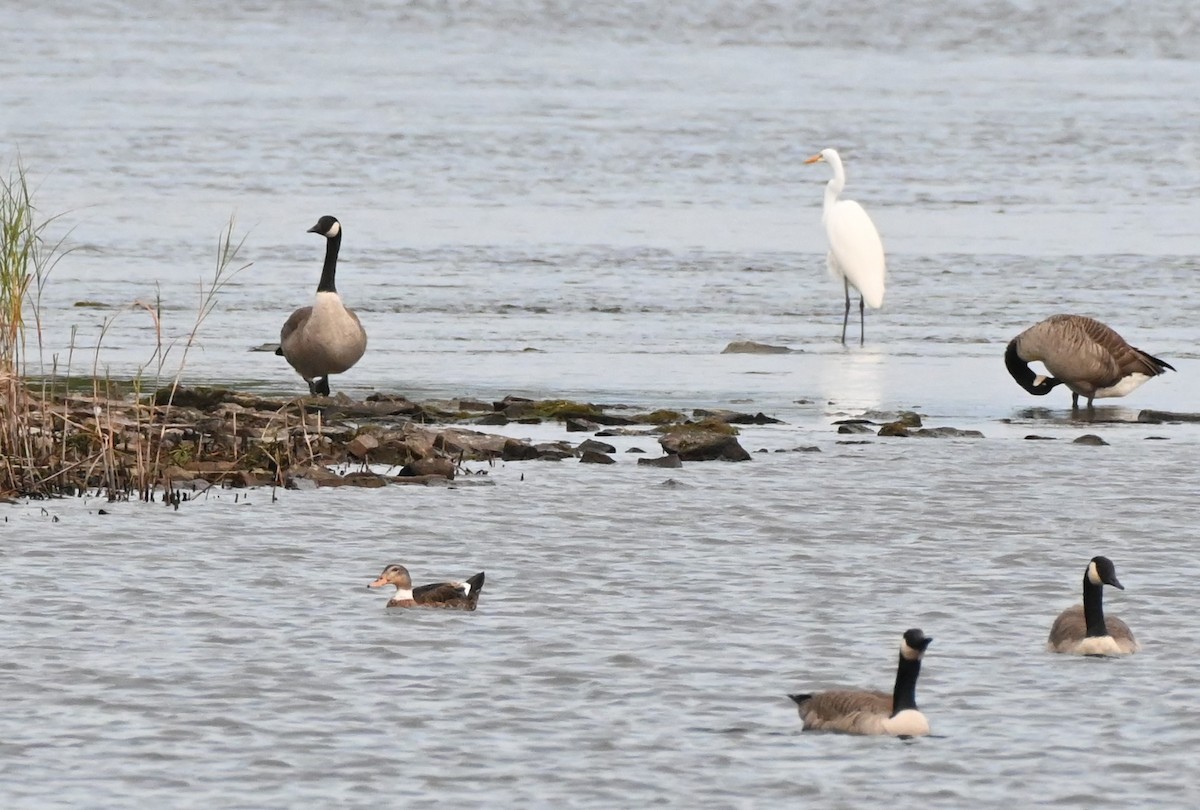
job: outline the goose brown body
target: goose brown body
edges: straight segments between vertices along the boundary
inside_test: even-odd
[[[1046,319],[1028,328],[1011,340],[1006,349],[1006,365],[1014,380],[1033,395],[1045,395],[1060,383],[1072,391],[1072,405],[1077,408],[1079,396],[1086,397],[1089,410],[1095,398],[1125,396],[1149,379],[1175,369],[1164,361],[1130,345],[1115,331],[1100,321],[1080,315],[1060,314]],[[1050,376],[1035,374],[1027,364],[1036,361],[1043,363]]]
[[[314,304],[294,310],[282,327],[280,347],[276,353],[283,356],[309,385],[310,393],[328,395],[330,391],[328,377],[348,370],[364,355],[367,344],[366,333],[356,313],[345,306],[336,288],[335,278],[343,228],[335,217],[324,216],[308,231],[326,237],[326,254]]]
[[[922,736],[930,733],[929,721],[918,708],[915,699],[915,687],[924,653],[932,639],[916,628],[906,631],[902,640],[895,684],[892,694],[871,690],[834,689],[816,693],[788,695],[796,703],[805,730],[826,731],[865,735]]]
[[[1103,587],[1107,585],[1123,590],[1124,586],[1117,579],[1114,565],[1107,557],[1097,556],[1090,561],[1083,575],[1083,603],[1064,609],[1054,621],[1048,637],[1047,648],[1050,652],[1083,655],[1124,655],[1138,652],[1140,646],[1127,624],[1116,616],[1106,616],[1103,609]]]

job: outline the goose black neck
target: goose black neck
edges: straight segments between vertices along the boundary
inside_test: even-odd
[[[1083,603],[1086,626],[1086,633],[1088,637],[1099,637],[1108,635],[1103,610],[1103,585],[1093,583],[1085,572],[1083,580]]]
[[[903,711],[917,708],[915,697],[915,688],[921,665],[921,659],[909,660],[900,654],[896,681],[893,693],[893,716]]]
[[[1021,387],[1030,392],[1034,392],[1033,383],[1036,376],[1027,363],[1021,359],[1018,352],[1016,339],[1009,342],[1005,354],[1005,361],[1006,367],[1010,374]]]
[[[316,292],[331,292],[336,293],[335,279],[337,260],[342,236],[340,230],[336,235],[327,239],[326,251],[322,273],[318,287]]]

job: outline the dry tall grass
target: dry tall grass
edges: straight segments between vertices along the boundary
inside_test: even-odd
[[[38,497],[99,492],[111,498],[139,497],[147,501],[171,486],[164,473],[172,461],[166,436],[172,421],[175,394],[201,326],[216,305],[220,292],[250,263],[237,264],[244,237],[235,242],[232,218],[219,239],[214,276],[200,284],[195,324],[183,339],[163,343],[160,302],[131,304],[127,310],[145,311],[154,320],[156,340],[150,359],[130,383],[118,385],[98,374],[102,342],[112,320],[106,321],[96,345],[91,375],[84,381],[71,379],[72,355],[60,369],[57,355],[47,371],[42,358],[41,294],[53,267],[66,253],[63,241],[49,242],[45,232],[56,216],[39,221],[25,170],[19,163],[6,179],[0,179],[0,385],[0,494]],[[32,376],[31,336],[36,344],[37,376]],[[81,395],[81,381],[91,392]]]

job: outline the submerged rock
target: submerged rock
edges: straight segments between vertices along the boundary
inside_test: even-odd
[[[1073,443],[1078,444],[1096,446],[1107,446],[1110,444],[1099,436],[1095,434],[1083,434],[1073,440]]]
[[[878,431],[877,435],[883,437],[907,437],[910,435],[909,426],[899,421],[883,424]]]
[[[639,458],[637,462],[639,466],[646,466],[664,468],[680,468],[683,466],[682,461],[677,454],[670,454],[655,458]]]
[[[725,354],[741,353],[750,354],[782,354],[795,352],[791,348],[784,346],[779,346],[760,343],[749,340],[737,340],[729,343],[720,353]]]
[[[580,463],[605,464],[616,464],[615,459],[602,452],[587,450],[580,455]]]
[[[1200,413],[1194,413],[1163,411],[1149,409],[1145,409],[1139,412],[1137,419],[1138,422],[1156,424],[1167,422],[1200,422]]]
[[[783,424],[782,420],[770,417],[761,412],[752,415],[747,413],[723,409],[710,410],[697,408],[693,410],[693,415],[700,419],[714,419],[729,424],[752,424],[756,425],[773,424]]]
[[[935,428],[923,428],[910,432],[911,436],[930,438],[984,438],[984,434],[980,431],[976,430],[964,430],[952,427],[937,427]]]
[[[872,427],[868,424],[863,423],[859,421],[840,424],[837,431],[840,434],[865,434],[873,432]]]

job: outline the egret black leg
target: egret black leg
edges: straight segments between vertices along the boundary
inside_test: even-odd
[[[859,308],[860,312],[860,347],[865,346],[865,327],[864,304],[863,298],[860,294],[860,304]]]
[[[841,341],[843,345],[845,345],[846,339],[846,332],[850,307],[850,301],[848,280],[844,278],[845,298],[845,306],[843,326]]]

